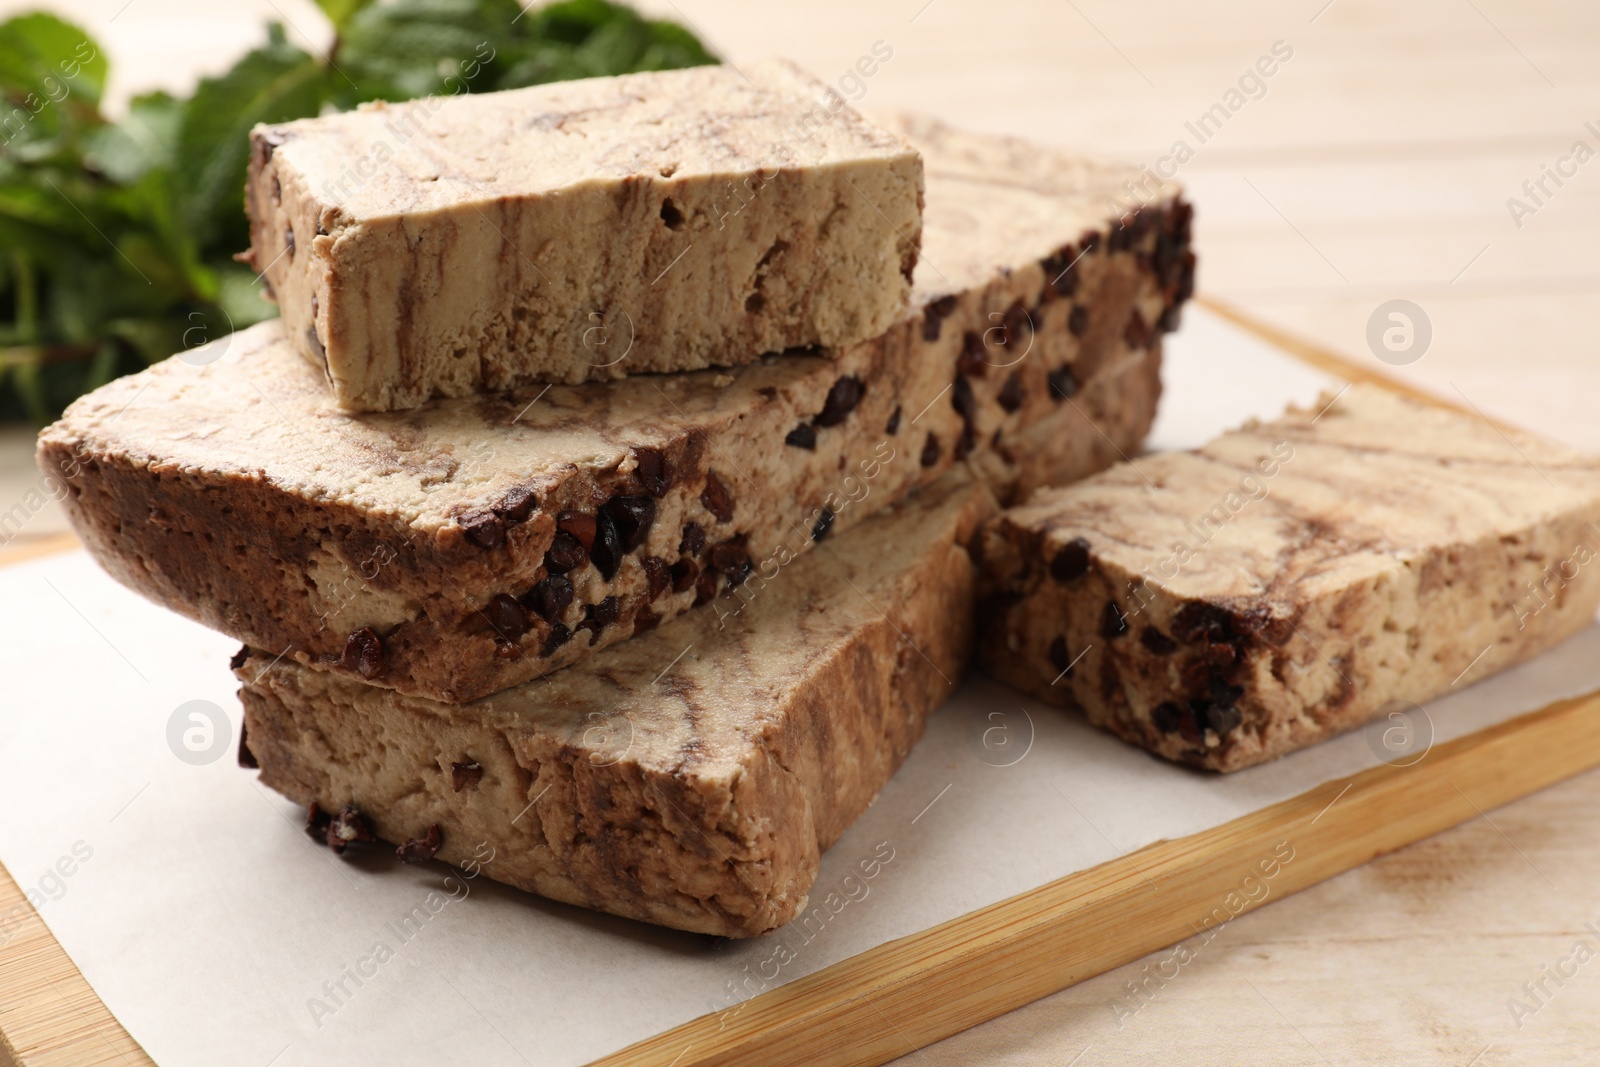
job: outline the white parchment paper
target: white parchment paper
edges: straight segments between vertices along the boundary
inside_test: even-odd
[[[0,705],[0,861],[41,906],[41,916],[112,1012],[162,1066],[362,1064],[578,1064],[851,955],[1163,839],[1193,834],[1377,762],[1372,738],[1361,732],[1229,778],[1202,775],[1156,761],[1059,712],[977,678],[935,716],[926,739],[868,812],[825,857],[809,919],[755,941],[718,943],[553,904],[443,867],[405,867],[382,856],[342,862],[301,833],[302,814],[234,764],[239,714],[227,661],[237,643],[139,600],[77,553],[0,571],[0,659],[6,683]],[[1330,381],[1194,308],[1169,349],[1166,402],[1152,447],[1191,446],[1250,415],[1274,416],[1290,398],[1309,403]],[[1600,687],[1600,626],[1541,659],[1426,708],[1441,741]],[[212,763],[189,763],[175,756],[168,731],[196,728],[178,709],[193,700],[222,708]],[[999,714],[1022,756],[1008,767],[978,740]],[[15,934],[18,917],[0,912],[0,943]]]

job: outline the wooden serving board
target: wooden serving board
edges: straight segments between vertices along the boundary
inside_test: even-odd
[[[1381,766],[1330,782],[1201,833],[1161,842],[903,938],[889,942],[752,998],[736,1010],[702,1017],[600,1060],[602,1064],[657,1067],[749,1063],[765,1066],[879,1064],[1200,932],[1204,917],[1232,894],[1240,914],[1260,905],[1236,893],[1240,882],[1286,842],[1296,859],[1274,871],[1272,901],[1600,764],[1600,692],[1558,703],[1436,747],[1411,766]],[[29,910],[0,947],[0,1065],[153,1064],[96,995],[36,913]],[[1324,372],[1417,394],[1400,384],[1212,303],[1212,310]],[[27,902],[15,881],[0,867],[0,916]],[[1,557],[2,564],[72,547],[67,539]]]

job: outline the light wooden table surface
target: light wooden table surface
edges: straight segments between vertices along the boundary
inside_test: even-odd
[[[880,40],[895,54],[867,83],[863,106],[916,108],[973,128],[1016,133],[1070,148],[1154,164],[1181,138],[1195,151],[1178,173],[1196,201],[1201,293],[1350,357],[1368,361],[1367,320],[1388,299],[1413,300],[1431,321],[1433,342],[1417,362],[1384,370],[1489,413],[1600,451],[1600,363],[1593,319],[1600,314],[1600,155],[1533,199],[1522,189],[1582,142],[1600,154],[1600,4],[1578,0],[1248,0],[1217,5],[1167,0],[818,0],[755,4],[733,0],[660,0],[643,6],[690,23],[734,61],[781,52],[834,80]],[[906,1064],[1431,1064],[1484,1066],[1600,1063],[1600,962],[1564,964],[1581,938],[1599,955],[1600,855],[1600,776],[1591,773],[1241,918],[1163,985],[1161,952],[909,1056]],[[259,20],[277,15],[322,43],[325,25],[307,0],[61,0],[49,5],[87,23],[113,54],[115,94],[157,85],[182,90],[198,71],[219,69],[257,37]],[[1196,122],[1278,41],[1293,53],[1203,144],[1184,124]],[[0,434],[0,502],[18,497],[28,481],[26,433]],[[51,536],[58,520],[42,514],[0,558]],[[1131,1016],[1130,983],[1152,993]],[[1511,196],[1536,209],[1513,218]],[[36,6],[0,0],[0,12]]]

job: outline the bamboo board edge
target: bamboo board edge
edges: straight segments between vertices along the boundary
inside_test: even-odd
[[[1415,765],[1376,767],[1327,783],[1199,834],[1167,840],[859,954],[755,997],[730,1010],[701,1017],[597,1061],[594,1067],[703,1067],[758,1063],[762,1067],[873,1067],[1160,949],[1206,934],[1220,906],[1228,920],[1600,765],[1600,691],[1560,702],[1436,747]],[[1264,878],[1260,863],[1278,859],[1265,896],[1254,901],[1238,893],[1245,877]],[[1244,903],[1234,912],[1230,895]]]

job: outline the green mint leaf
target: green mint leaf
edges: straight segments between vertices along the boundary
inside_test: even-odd
[[[341,33],[353,17],[372,4],[374,0],[317,0],[318,5],[327,17],[337,33]]]
[[[529,35],[571,45],[583,44],[593,34],[610,23],[630,20],[637,21],[639,16],[630,8],[603,0],[561,0],[538,9],[530,14],[531,22],[526,31]]]
[[[514,0],[398,0],[366,8],[349,23],[341,35],[338,63],[353,85],[339,78],[333,85],[335,103],[342,108],[375,98],[396,101],[431,95],[446,95],[492,88],[503,64],[501,57],[520,11]]]
[[[225,240],[243,248],[246,231],[241,205],[249,148],[249,131],[255,124],[279,122],[317,114],[326,98],[327,74],[319,61],[285,42],[279,26],[267,45],[248,54],[226,75],[201,82],[185,113],[178,140],[180,188],[189,224],[202,246]]]
[[[134,98],[130,103],[127,115],[118,123],[99,126],[84,138],[84,163],[117,184],[131,184],[152,170],[173,170],[177,161],[177,146],[185,111],[184,103],[165,93],[153,93]]]
[[[651,43],[638,63],[637,70],[678,69],[719,63],[720,59],[691,32],[683,27],[671,22],[652,20],[647,23],[650,33]]]
[[[54,159],[66,152],[74,139],[100,122],[98,104],[107,73],[107,61],[97,45],[82,29],[53,16],[37,12],[0,23],[0,152],[21,160],[36,161]]]
[[[98,105],[108,71],[108,61],[96,42],[83,29],[52,15],[39,12],[16,17],[0,24],[0,86],[6,93],[34,91],[53,101],[64,92],[78,94],[90,104]]]

